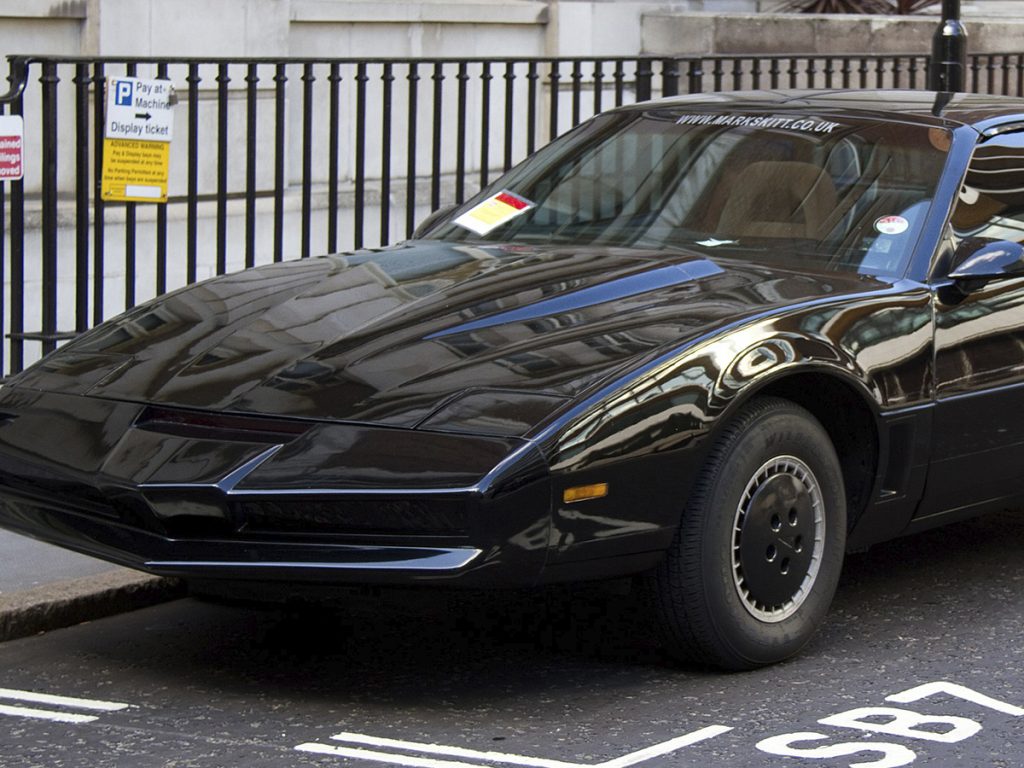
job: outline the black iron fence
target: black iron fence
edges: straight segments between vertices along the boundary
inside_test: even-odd
[[[10,92],[0,97],[0,113],[25,117],[25,178],[0,184],[0,324],[0,374],[14,372],[71,336],[141,301],[205,277],[269,261],[392,243],[407,237],[420,219],[441,206],[461,202],[530,152],[597,111],[635,101],[690,92],[769,88],[926,87],[927,56],[787,56],[676,58],[333,60],[279,59],[149,59],[8,57]],[[168,203],[106,203],[99,195],[104,135],[103,85],[112,75],[170,80],[176,91]],[[1024,94],[1024,56],[1011,54],[972,57],[969,65],[971,90],[1019,95]]]

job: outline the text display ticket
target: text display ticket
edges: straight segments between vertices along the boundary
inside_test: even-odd
[[[534,203],[509,191],[502,191],[481,202],[454,220],[454,223],[482,236],[534,207]]]

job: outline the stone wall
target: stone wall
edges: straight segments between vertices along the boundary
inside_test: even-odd
[[[611,54],[635,55],[640,49],[640,16],[650,11],[755,11],[758,0],[524,0],[431,0],[416,2],[397,0],[161,0],[0,0],[0,56],[16,53],[127,56],[192,56],[273,57],[278,56],[395,57]]]
[[[810,53],[829,54],[884,54],[929,53],[938,18],[934,15],[906,16],[867,16],[863,15],[752,13],[743,14],[696,12],[683,13],[655,11],[645,14],[642,21],[642,49],[644,53],[661,55]],[[969,48],[972,53],[1017,52],[1024,34],[1024,18],[965,17],[969,36]]]

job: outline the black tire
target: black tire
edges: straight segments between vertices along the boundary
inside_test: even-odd
[[[846,533],[846,504],[841,470],[833,445],[820,423],[806,410],[780,397],[757,398],[740,411],[718,437],[688,498],[676,536],[663,562],[649,575],[648,586],[667,651],[677,659],[732,670],[749,669],[781,661],[799,652],[822,624],[836,589],[844,557]]]

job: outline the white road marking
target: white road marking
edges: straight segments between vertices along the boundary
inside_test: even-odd
[[[732,730],[729,726],[709,726],[693,732],[659,744],[598,764],[598,768],[622,768],[663,755],[693,744],[716,737]]]
[[[96,712],[111,712],[126,709],[129,705],[125,703],[69,697],[5,688],[0,688],[0,700],[15,701]],[[78,724],[92,722],[99,718],[95,715],[66,712],[18,706],[0,703],[0,716],[8,716],[47,720],[57,722]]]
[[[296,751],[368,760],[390,764],[407,766],[411,768],[480,768],[479,764],[418,757],[410,755],[399,755],[363,749],[342,747],[327,744],[315,743],[305,743],[294,747]]]
[[[43,719],[57,722],[74,723],[84,723],[93,721],[99,718],[93,715],[82,715],[78,714],[43,710],[29,708],[10,706],[0,704],[0,715],[23,717],[35,719]]]
[[[21,701],[97,711],[117,711],[125,709],[130,705],[125,703],[68,697],[4,688],[0,688],[0,698]]]
[[[368,746],[419,753],[419,756],[318,743],[304,743],[293,748],[299,751],[369,760],[415,768],[480,768],[480,763],[510,764],[530,768],[625,768],[726,733],[733,728],[724,726],[710,726],[673,739],[606,761],[594,764],[575,763],[492,751],[483,751],[451,746],[376,737],[364,734],[345,732],[332,736],[333,740]],[[476,762],[436,759],[422,755],[436,755],[468,759]]]
[[[920,685],[910,689],[886,697],[886,701],[898,703],[914,703],[932,695],[941,694],[962,699],[999,712],[1017,717],[1024,716],[1024,709],[995,699],[958,684],[947,681],[937,681]]]
[[[513,764],[533,768],[577,768],[577,764],[555,760],[491,751],[481,751],[460,747],[408,741],[377,737],[361,734],[345,732],[332,736],[332,740],[388,748],[417,752],[424,754],[442,755],[488,762]]]

